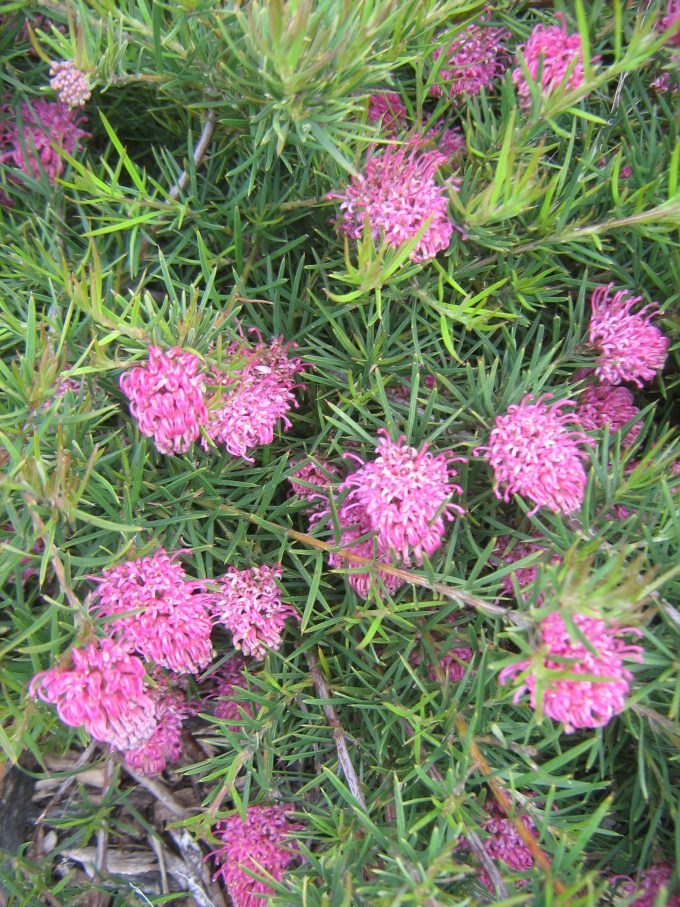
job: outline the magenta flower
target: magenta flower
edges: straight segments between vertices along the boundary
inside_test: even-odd
[[[439,128],[435,125],[427,134],[427,138],[432,141],[436,150],[447,158],[449,164],[454,165],[459,164],[461,159],[467,152],[467,142],[465,137],[459,129],[453,128]]]
[[[509,549],[511,543],[509,536],[501,536],[498,541],[493,553],[494,559],[503,564],[512,564],[528,557],[533,554],[546,554],[547,548],[544,542],[528,540],[514,543]],[[501,579],[503,595],[513,599],[515,595],[513,578],[521,591],[521,600],[524,604],[530,596],[530,591],[538,575],[539,565],[538,563],[528,566],[518,567]],[[561,563],[560,555],[554,554],[550,560],[551,565]],[[543,603],[542,593],[537,600],[537,606]]]
[[[155,702],[156,727],[148,740],[142,746],[125,751],[125,762],[132,769],[144,775],[149,776],[160,774],[168,764],[178,761],[182,754],[182,722],[193,710],[187,703],[181,691],[169,689],[166,684],[155,690],[151,690],[150,696]]]
[[[210,698],[219,697],[219,701],[214,709],[215,717],[233,722],[228,727],[231,732],[239,731],[243,721],[243,712],[252,718],[253,712],[250,702],[240,699],[240,691],[247,689],[247,681],[243,672],[246,666],[245,658],[238,654],[233,656],[211,676],[216,682],[216,686]]]
[[[398,92],[380,92],[370,96],[367,117],[370,122],[380,122],[386,135],[393,135],[405,128],[407,120],[407,110]]]
[[[379,552],[393,552],[407,566],[413,561],[421,565],[424,556],[430,557],[442,544],[445,532],[445,521],[453,519],[454,513],[463,514],[463,509],[449,500],[453,494],[462,494],[462,488],[450,481],[456,474],[451,456],[430,454],[427,443],[419,450],[404,444],[406,438],[402,435],[396,443],[391,440],[386,430],[380,429],[376,451],[378,458],[367,463],[356,457],[361,467],[345,479],[338,491],[350,489],[342,505],[343,514],[351,516],[356,512],[366,517],[371,530],[376,532]]]
[[[508,502],[512,494],[517,493],[529,499],[536,505],[529,515],[535,513],[542,505],[556,512],[570,513],[579,508],[584,497],[587,480],[582,461],[588,454],[579,448],[579,443],[592,444],[592,440],[582,433],[567,426],[577,418],[574,414],[562,412],[562,406],[574,403],[569,399],[548,405],[544,401],[553,395],[545,394],[535,402],[529,394],[518,404],[510,406],[506,415],[497,417],[487,445],[478,447],[474,452],[476,457],[483,453],[494,470],[497,486],[506,485],[503,495],[496,487],[496,496]]]
[[[425,227],[424,233],[409,256],[413,261],[423,261],[433,258],[449,245],[454,226],[448,215],[447,188],[457,189],[459,183],[451,177],[442,187],[434,179],[440,167],[448,161],[440,152],[421,150],[422,139],[418,138],[398,147],[390,146],[379,151],[373,149],[369,152],[364,173],[353,177],[345,192],[341,194],[332,193],[327,197],[339,199],[342,216],[336,223],[339,230],[356,240],[361,239],[366,221],[374,239],[379,243],[382,238],[389,247],[398,248],[404,243],[415,238],[420,230]]]
[[[671,879],[673,875],[673,868],[667,864],[662,863],[652,865],[641,872],[638,885],[631,879],[627,879],[621,887],[621,892],[625,897],[629,897],[639,892],[640,896],[630,903],[630,907],[654,907],[659,902],[658,897],[662,888],[669,890],[669,897],[664,901],[665,907],[680,907],[680,888],[671,885]]]
[[[337,511],[341,529],[339,546],[355,555],[374,560],[379,564],[393,565],[393,560],[389,552],[376,550],[377,544],[367,513],[348,505],[342,504]],[[349,568],[353,571],[347,574],[347,580],[351,588],[363,599],[368,599],[372,581],[372,573],[359,568],[359,565],[336,552],[329,552],[329,566],[333,568]],[[378,575],[388,593],[392,595],[405,582],[400,578],[379,570]],[[372,537],[357,541],[368,533]]]
[[[228,373],[212,371],[212,389],[218,391],[215,404],[211,409],[207,433],[215,443],[222,443],[232,455],[254,462],[248,453],[254,446],[272,444],[277,423],[281,420],[285,430],[292,425],[287,415],[292,406],[299,406],[292,391],[304,385],[297,384],[295,375],[306,367],[300,358],[288,356],[288,350],[296,344],[286,344],[280,336],[267,344],[260,340],[253,350],[234,340],[228,351],[235,368]]]
[[[252,873],[261,876],[269,875],[279,882],[283,880],[286,871],[295,860],[299,853],[292,835],[303,830],[304,826],[288,819],[291,807],[281,804],[269,807],[258,805],[248,807],[245,822],[236,814],[218,823],[214,830],[215,835],[225,843],[211,854],[219,866],[214,877],[219,877],[225,883],[234,907],[261,907],[267,901],[261,895],[273,895],[273,891],[267,882],[253,877]]]
[[[644,306],[636,312],[631,311],[643,297],[631,297],[628,290],[619,291],[610,299],[613,284],[596,288],[591,297],[592,311],[589,330],[589,341],[600,353],[595,371],[600,381],[608,381],[615,385],[628,380],[640,387],[664,367],[670,340],[650,321],[656,312],[656,304]]]
[[[333,483],[333,479],[339,477],[339,470],[333,465],[324,460],[308,458],[297,463],[295,471],[287,478],[294,493],[305,500],[326,502]]]
[[[214,619],[225,625],[232,635],[233,646],[246,654],[262,660],[270,649],[275,651],[280,648],[285,621],[289,617],[299,618],[293,607],[281,601],[281,594],[276,580],[281,578],[282,572],[281,565],[277,564],[272,567],[264,565],[243,570],[230,567],[225,575],[216,581],[219,590],[214,597],[213,608]]]
[[[85,118],[78,115],[65,104],[39,99],[28,103],[22,102],[20,122],[14,121],[7,123],[0,138],[0,164],[7,164],[36,179],[45,173],[52,185],[63,173],[65,164],[62,152],[73,156],[78,148],[81,140],[90,134],[80,127],[85,123]]]
[[[461,681],[465,676],[467,672],[467,666],[472,660],[473,656],[473,652],[471,648],[467,646],[453,645],[439,660],[439,666],[450,682],[452,683]],[[435,666],[431,663],[428,667],[428,673],[429,679],[433,682],[437,680],[437,672]]]
[[[91,92],[87,77],[83,72],[78,69],[72,60],[66,61],[52,61],[50,65],[50,85],[57,95],[60,102],[67,104],[70,108],[81,107],[91,98]]]
[[[581,393],[577,406],[576,415],[582,427],[587,431],[599,431],[608,426],[610,433],[618,432],[641,411],[634,405],[632,393],[626,388],[612,384],[608,381],[602,381],[596,385],[587,385]],[[639,435],[642,427],[639,422],[631,427],[622,438],[622,446],[629,447]]]
[[[120,378],[121,388],[130,401],[131,414],[137,419],[140,432],[147,437],[153,437],[157,449],[164,454],[187,452],[199,436],[201,427],[207,423],[208,415],[204,398],[205,385],[200,360],[195,354],[175,348],[165,352],[153,345],[149,347],[148,364],[137,366],[122,374]]]
[[[571,733],[577,728],[592,728],[604,726],[616,715],[623,711],[633,675],[624,665],[625,658],[642,663],[644,650],[639,646],[625,643],[618,638],[619,634],[628,633],[640,636],[640,632],[633,628],[621,628],[616,625],[608,626],[603,620],[577,614],[572,619],[588,645],[571,634],[561,614],[554,612],[542,621],[540,632],[540,648],[536,658],[506,667],[501,671],[500,680],[502,684],[520,672],[528,671],[512,701],[517,702],[527,689],[530,693],[530,703],[534,709],[541,700],[544,713],[553,720],[564,723],[566,732]],[[581,674],[588,679],[578,679]],[[539,688],[537,673],[541,681]]]
[[[35,676],[29,687],[30,694],[56,705],[58,715],[63,723],[72,727],[83,726],[94,739],[124,750],[141,746],[153,733],[156,725],[155,705],[145,685],[145,669],[141,660],[129,654],[127,648],[109,639],[103,639],[82,649],[72,648],[71,653],[73,666],[69,668],[54,667]]]
[[[107,621],[110,630],[146,658],[177,673],[198,673],[212,660],[213,652],[210,637],[212,627],[209,609],[213,597],[204,592],[205,581],[189,579],[181,565],[161,548],[155,555],[125,562],[106,569],[100,578],[94,578],[99,585],[94,594],[101,615],[112,619]]]
[[[667,4],[666,13],[661,20],[661,26],[663,31],[668,31],[676,27],[680,21],[680,0],[668,0]],[[680,46],[680,30],[679,28],[669,42],[670,45]]]
[[[433,62],[437,62],[444,52],[445,59],[437,75],[437,82],[431,86],[430,93],[438,98],[447,95],[453,99],[466,94],[470,96],[478,95],[482,89],[488,89],[496,79],[504,73],[507,67],[509,55],[503,44],[512,37],[508,30],[489,26],[480,22],[473,22],[452,36],[452,42],[445,51],[440,46],[433,51]],[[438,38],[439,43],[445,35]]]
[[[567,33],[565,17],[559,12],[560,25],[547,26],[539,23],[532,31],[526,44],[519,48],[518,53],[523,59],[533,81],[538,81],[542,94],[547,95],[559,88],[566,92],[577,88],[583,84],[584,76],[584,60],[581,38],[578,33]],[[525,108],[531,106],[531,95],[530,86],[523,68],[519,65],[512,71],[512,79],[518,91],[521,105]]]
[[[481,838],[484,849],[494,863],[502,862],[512,871],[518,873],[526,872],[533,868],[534,862],[530,850],[520,835],[513,821],[502,812],[495,801],[484,803],[484,809],[490,817],[481,822]],[[524,813],[518,819],[536,841],[538,837],[533,821]],[[479,881],[494,893],[494,885],[486,872],[482,869],[479,873]],[[461,841],[457,848],[468,850],[467,842]],[[520,885],[527,884],[520,881]]]

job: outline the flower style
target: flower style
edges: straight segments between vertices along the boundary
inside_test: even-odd
[[[156,727],[148,740],[140,746],[125,752],[125,762],[129,767],[143,775],[150,776],[160,774],[166,767],[168,763],[176,762],[182,755],[182,722],[193,710],[187,703],[181,691],[171,689],[165,684],[161,684],[158,689],[150,691],[150,696],[155,703]]]
[[[420,565],[424,556],[430,556],[441,546],[445,532],[445,520],[452,520],[455,513],[462,514],[464,509],[448,500],[453,493],[462,494],[462,488],[450,481],[456,474],[451,456],[430,454],[427,443],[420,450],[406,445],[404,436],[394,443],[385,429],[380,429],[376,451],[378,458],[367,463],[356,457],[361,467],[344,480],[338,491],[349,490],[342,506],[343,514],[351,516],[355,513],[365,516],[371,530],[377,533],[378,550],[382,553],[393,551],[407,567],[413,560]]]
[[[577,728],[594,728],[604,726],[616,715],[623,711],[633,675],[624,666],[624,658],[640,662],[644,659],[641,646],[627,644],[618,638],[619,634],[628,633],[640,636],[640,632],[633,628],[621,628],[616,625],[608,626],[603,620],[579,614],[574,615],[572,619],[587,645],[579,638],[573,638],[561,614],[554,612],[542,621],[540,667],[534,658],[502,669],[500,679],[502,684],[518,673],[531,670],[523,680],[513,700],[517,702],[528,689],[532,708],[536,708],[540,696],[544,713],[553,720],[563,722],[567,733],[571,733]],[[548,677],[545,685],[537,683],[537,667],[541,678]],[[579,675],[587,675],[588,679],[579,679]]]
[[[578,402],[576,414],[581,426],[587,431],[599,431],[608,426],[610,433],[616,432],[639,414],[639,408],[634,405],[632,393],[626,388],[615,385],[608,381],[602,381],[597,385],[587,385],[582,392]],[[641,424],[635,423],[622,438],[622,445],[627,448],[635,441],[641,430]]]
[[[289,617],[299,617],[293,607],[282,602],[279,589],[276,582],[282,575],[281,565],[277,564],[272,567],[265,565],[239,570],[231,566],[225,575],[215,582],[219,589],[215,596],[213,604],[214,619],[224,624],[231,633],[234,646],[245,654],[262,660],[270,649],[276,651],[280,648],[285,621]]]
[[[438,73],[436,83],[431,86],[430,93],[438,98],[447,94],[453,99],[465,94],[473,96],[490,87],[494,81],[504,73],[507,67],[509,56],[503,43],[512,37],[507,29],[492,27],[475,21],[452,36],[452,41],[446,50],[438,46],[433,53],[433,63],[437,62],[444,52],[445,60]],[[444,34],[436,40],[440,43]]]
[[[50,86],[56,93],[60,102],[67,104],[70,108],[81,107],[91,98],[91,92],[87,77],[83,72],[78,69],[72,60],[66,61],[52,61],[50,67]]]
[[[388,135],[393,135],[405,128],[407,119],[407,110],[398,92],[382,92],[370,95],[367,118],[371,122],[381,122],[384,132]]]
[[[558,13],[560,24],[547,26],[539,23],[532,31],[526,44],[519,48],[518,53],[523,59],[533,82],[538,80],[542,94],[547,95],[559,88],[565,91],[573,90],[583,84],[584,76],[584,62],[582,42],[579,33],[567,33],[564,14]],[[513,82],[517,88],[521,104],[524,108],[531,106],[531,91],[524,69],[519,65],[512,72]]]
[[[447,187],[457,189],[459,183],[451,177],[442,187],[435,182],[435,175],[440,167],[447,162],[446,156],[436,151],[422,151],[422,139],[418,138],[398,147],[390,146],[379,151],[372,149],[369,153],[364,173],[353,177],[345,192],[341,194],[332,193],[327,197],[339,199],[342,216],[336,223],[339,230],[356,240],[361,239],[366,221],[373,238],[379,242],[382,237],[389,247],[397,248],[404,243],[415,238],[421,229],[426,228],[409,257],[414,261],[423,261],[433,258],[449,245],[454,226],[448,215]]]
[[[131,414],[137,419],[140,432],[148,437],[152,437],[158,450],[163,454],[186,453],[199,436],[201,427],[207,423],[208,416],[204,396],[204,378],[201,372],[201,361],[195,354],[175,348],[165,352],[153,345],[149,347],[148,364],[137,366],[122,374],[120,380],[121,389],[130,401]]]
[[[80,145],[81,140],[90,134],[80,127],[85,123],[85,117],[79,116],[64,103],[39,99],[21,105],[21,118],[6,125],[0,138],[0,164],[8,164],[38,180],[44,172],[52,185],[63,174],[65,165],[62,152],[72,156]]]
[[[212,854],[218,865],[214,878],[219,877],[225,883],[234,907],[261,907],[266,902],[261,896],[274,894],[268,882],[253,877],[250,873],[272,876],[278,883],[282,881],[286,871],[299,854],[292,835],[303,830],[304,826],[289,819],[290,807],[282,803],[270,807],[258,805],[248,807],[245,822],[237,815],[230,816],[215,827],[214,833],[225,843]]]
[[[629,381],[640,387],[663,368],[669,345],[669,339],[650,321],[656,311],[656,304],[644,306],[636,312],[631,311],[643,297],[631,297],[628,290],[619,291],[611,298],[612,284],[596,288],[591,297],[592,312],[589,329],[589,341],[600,353],[595,372],[600,381],[608,381],[613,384]]]
[[[71,727],[83,726],[94,739],[124,750],[136,748],[144,744],[153,733],[156,726],[155,705],[145,685],[145,669],[141,660],[130,654],[126,647],[110,639],[103,639],[82,649],[72,648],[72,668],[54,667],[35,676],[30,684],[29,693],[57,706],[57,712],[62,722]]]
[[[494,559],[503,564],[512,564],[522,560],[536,553],[546,554],[547,550],[545,543],[532,540],[517,542],[509,549],[512,540],[507,536],[500,536],[493,552]],[[530,590],[536,580],[539,569],[538,563],[533,565],[515,568],[511,573],[505,575],[501,581],[504,596],[515,597],[513,578],[520,589],[521,602],[525,603],[530,596]],[[561,563],[560,555],[554,554],[550,560],[551,565]],[[542,592],[537,599],[537,606],[541,605],[543,601]]]
[[[496,487],[496,496],[508,502],[514,492],[526,497],[536,505],[529,515],[535,513],[542,505],[556,512],[570,513],[577,509],[583,501],[587,479],[581,460],[588,455],[578,447],[579,443],[592,444],[592,440],[579,431],[569,428],[568,424],[576,420],[575,414],[562,412],[562,406],[573,404],[572,400],[559,401],[549,405],[543,402],[553,396],[546,394],[534,402],[530,394],[525,396],[520,404],[511,405],[505,415],[497,417],[487,445],[474,449],[475,457],[484,454],[494,471],[497,485],[506,485],[503,495]]]
[[[286,414],[298,404],[293,392],[299,385],[295,377],[305,366],[299,357],[289,356],[287,351],[296,344],[285,344],[281,336],[266,344],[260,339],[253,350],[236,340],[230,346],[228,352],[234,363],[239,363],[233,372],[227,373],[213,371],[211,378],[211,389],[218,391],[216,403],[211,409],[207,433],[215,443],[223,443],[231,455],[255,462],[247,453],[256,446],[272,443],[277,423],[282,420],[285,430],[292,425]]]
[[[205,582],[188,578],[183,567],[161,548],[155,555],[121,563],[105,570],[100,578],[94,578],[98,585],[95,595],[100,613],[111,620],[107,621],[112,633],[116,634],[145,658],[178,673],[198,673],[212,660],[213,652],[210,637],[212,626],[209,612],[212,596],[204,592]]]

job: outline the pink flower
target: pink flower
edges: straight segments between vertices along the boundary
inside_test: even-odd
[[[327,501],[329,491],[332,486],[334,477],[339,477],[339,470],[333,465],[323,460],[308,458],[297,463],[295,471],[288,477],[293,492],[303,499],[310,501]]]
[[[459,129],[453,128],[447,128],[439,129],[435,126],[428,134],[427,138],[432,141],[436,150],[448,159],[449,164],[453,165],[458,164],[467,151],[467,145],[466,138]]]
[[[370,122],[376,122],[381,121],[384,132],[388,135],[394,134],[405,128],[407,119],[407,110],[401,99],[400,95],[396,92],[380,92],[370,96],[367,117]]]
[[[430,87],[430,94],[441,98],[445,93],[452,98],[460,97],[465,94],[473,96],[490,87],[493,82],[505,72],[509,56],[503,43],[512,37],[508,30],[489,26],[480,22],[474,22],[452,35],[452,41],[447,50],[437,47],[433,53],[433,62],[437,62],[444,52],[445,60],[437,75],[437,82]],[[437,39],[439,43],[445,35]]]
[[[667,4],[666,13],[661,20],[661,27],[663,31],[668,31],[676,27],[680,22],[680,0],[668,0]],[[669,42],[670,45],[680,46],[680,29],[678,29]]]
[[[125,754],[125,762],[132,769],[144,775],[151,776],[159,774],[165,769],[168,763],[176,762],[182,756],[182,722],[193,710],[187,703],[183,694],[178,690],[172,690],[164,683],[158,689],[150,691],[150,696],[155,703],[156,726],[150,738],[139,747],[128,750]]]
[[[494,863],[501,861],[512,871],[518,873],[526,872],[532,868],[534,864],[530,850],[520,835],[513,821],[502,812],[495,801],[484,803],[484,810],[491,816],[481,823],[481,838],[484,849]],[[524,813],[518,819],[536,841],[538,837],[533,821]],[[493,893],[494,887],[487,873],[482,869],[479,874],[479,880]],[[463,849],[467,849],[467,842],[462,841],[458,846]]]
[[[7,122],[0,143],[0,164],[12,165],[22,172],[39,180],[44,171],[52,185],[63,173],[65,164],[62,152],[73,156],[79,146],[80,140],[90,135],[80,127],[85,121],[84,117],[79,116],[65,104],[40,99],[21,104],[21,121]]]
[[[508,536],[501,536],[498,541],[493,553],[493,558],[503,564],[512,564],[527,558],[533,554],[546,554],[548,550],[544,542],[530,540],[517,542],[510,547],[511,541]],[[518,567],[502,578],[503,595],[513,599],[515,595],[513,579],[521,590],[520,597],[521,602],[525,603],[530,596],[530,591],[538,575],[539,565],[536,563],[530,566]],[[561,558],[555,554],[550,559],[550,564],[560,564]],[[537,606],[541,604],[543,600],[542,593],[537,600]]]
[[[621,892],[625,897],[630,897],[639,891],[641,896],[631,902],[630,907],[655,907],[658,901],[658,896],[662,887],[670,891],[670,895],[664,902],[667,907],[680,907],[680,888],[670,885],[673,874],[673,869],[669,864],[654,864],[641,872],[638,885],[631,879],[627,879],[621,887]]]
[[[378,243],[382,238],[389,247],[396,248],[417,236],[418,232],[425,227],[425,231],[409,256],[413,261],[423,261],[433,258],[449,245],[454,226],[448,215],[447,187],[457,189],[458,182],[451,178],[442,187],[435,182],[435,175],[440,167],[448,161],[439,151],[422,151],[422,139],[418,138],[398,147],[389,146],[380,151],[373,149],[369,152],[364,173],[354,176],[343,194],[332,193],[327,197],[339,199],[342,217],[337,223],[338,228],[354,240],[361,239],[366,220],[373,237]]]
[[[175,348],[165,352],[153,345],[149,347],[149,364],[134,367],[120,376],[120,387],[130,401],[131,414],[138,420],[140,433],[148,437],[153,437],[158,451],[166,454],[187,452],[199,436],[201,427],[207,423],[208,415],[204,398],[204,378],[200,371],[201,365],[200,359],[194,354]]]
[[[471,647],[454,645],[439,660],[439,666],[450,682],[452,683],[461,681],[465,676],[467,672],[467,665],[472,661],[473,655]],[[428,665],[428,676],[432,682],[437,681],[437,672],[434,664]]]
[[[584,64],[582,43],[579,33],[567,33],[566,22],[563,14],[557,13],[561,24],[548,26],[539,23],[532,31],[526,44],[520,47],[518,53],[523,59],[534,83],[538,80],[542,94],[546,96],[558,88],[566,92],[577,88],[583,84],[584,76]],[[531,104],[531,95],[530,86],[523,68],[519,66],[512,71],[512,79],[517,88],[521,105],[528,108]]]
[[[592,444],[592,440],[580,432],[567,426],[576,420],[574,413],[563,413],[561,408],[574,402],[570,400],[559,401],[549,405],[545,403],[552,395],[546,393],[535,402],[529,394],[519,404],[510,406],[506,415],[497,417],[487,445],[478,447],[474,452],[476,456],[484,454],[493,468],[497,484],[506,486],[503,495],[496,487],[496,496],[508,502],[513,492],[529,499],[536,505],[530,515],[544,505],[555,512],[570,513],[579,508],[584,497],[587,480],[582,461],[588,454],[579,448],[579,443]]]
[[[38,695],[46,702],[56,704],[58,716],[67,725],[73,727],[83,726],[94,739],[124,750],[141,746],[153,733],[156,725],[155,705],[144,683],[145,671],[142,661],[128,652],[127,648],[109,639],[103,639],[82,649],[73,648],[71,652],[73,667],[69,669],[56,667],[34,676],[29,689],[32,696]]]
[[[619,291],[610,299],[610,294],[614,284],[597,288],[592,294],[591,303],[592,312],[589,331],[589,341],[600,353],[595,371],[600,381],[608,381],[615,385],[627,380],[640,387],[655,376],[656,372],[663,368],[670,342],[651,321],[656,309],[655,304],[645,306],[634,313],[632,309],[643,297],[631,297],[628,290]]]
[[[220,700],[214,709],[215,717],[233,722],[228,727],[231,732],[239,731],[243,721],[243,713],[252,718],[253,712],[251,704],[247,701],[240,700],[240,691],[247,689],[247,681],[243,672],[246,666],[245,658],[237,654],[231,657],[212,677],[216,682],[216,687],[213,696],[218,696]]]
[[[232,634],[233,645],[247,655],[263,659],[269,650],[279,650],[285,622],[288,617],[298,617],[293,607],[282,602],[276,580],[281,578],[282,568],[279,564],[272,567],[266,565],[242,570],[230,567],[225,575],[215,582],[219,588],[213,603],[213,613],[216,620],[222,622]]]
[[[586,385],[580,396],[576,411],[577,419],[586,431],[599,431],[608,426],[610,433],[616,432],[639,414],[640,410],[634,405],[632,393],[626,388],[603,381],[596,385]],[[642,427],[639,422],[631,427],[622,438],[622,446],[629,447],[639,435]]]
[[[213,371],[211,378],[213,390],[218,390],[217,401],[211,410],[207,433],[215,443],[222,443],[233,456],[240,456],[250,462],[255,461],[247,454],[254,446],[272,444],[277,423],[282,420],[285,430],[292,425],[287,415],[292,406],[299,406],[292,391],[304,385],[297,384],[295,375],[305,367],[300,357],[289,357],[288,351],[295,344],[286,344],[281,336],[267,344],[260,340],[253,350],[235,340],[228,351],[235,367],[228,373]]]
[[[377,545],[375,537],[366,538],[362,541],[357,541],[362,537],[373,532],[368,516],[365,512],[351,506],[343,504],[338,508],[338,517],[340,524],[340,533],[339,546],[358,556],[374,560],[379,564],[393,565],[393,559],[388,551],[376,551]],[[362,569],[354,562],[335,552],[329,552],[329,566],[333,568],[349,568],[353,571],[347,574],[347,581],[361,599],[368,599],[372,581],[371,573]],[[392,595],[405,582],[401,578],[378,570],[378,575],[388,593]]]
[[[213,652],[210,637],[212,625],[208,608],[213,598],[204,592],[205,582],[189,579],[182,566],[161,549],[155,555],[121,563],[105,570],[100,578],[94,580],[99,584],[95,594],[101,614],[114,620],[106,621],[112,632],[118,635],[145,658],[178,673],[198,673],[212,660]]]
[[[86,74],[78,69],[73,61],[52,61],[50,65],[50,86],[56,93],[60,102],[67,104],[70,108],[81,107],[92,97]]]
[[[361,467],[343,481],[338,490],[350,489],[342,505],[343,514],[351,517],[355,513],[365,515],[371,530],[376,532],[379,552],[393,552],[407,566],[412,560],[421,565],[424,556],[430,556],[441,546],[445,532],[445,520],[452,520],[455,513],[462,514],[464,509],[448,500],[454,493],[462,495],[462,488],[450,481],[456,474],[451,456],[431,454],[426,443],[419,450],[404,444],[406,438],[402,435],[396,443],[391,440],[386,430],[380,429],[376,451],[378,458],[367,463],[356,457]]]
[[[252,876],[251,872],[259,876],[268,875],[281,883],[286,871],[298,856],[298,850],[292,835],[303,830],[304,826],[287,818],[292,808],[283,804],[268,807],[258,805],[248,807],[245,822],[236,814],[218,823],[214,830],[215,835],[223,840],[223,845],[212,854],[218,865],[215,878],[220,877],[225,884],[234,907],[260,907],[267,902],[261,895],[273,895],[273,891],[268,883]]]
[[[528,660],[502,669],[500,679],[502,684],[518,673],[533,669],[523,680],[513,700],[517,702],[528,689],[532,708],[536,708],[541,697],[543,712],[553,720],[564,722],[566,733],[571,733],[577,728],[592,728],[604,726],[616,715],[623,711],[633,675],[624,666],[625,657],[641,663],[644,653],[640,646],[625,643],[618,638],[618,634],[629,633],[640,636],[640,632],[633,628],[621,628],[616,625],[608,626],[603,620],[578,614],[572,616],[574,623],[588,644],[572,636],[561,614],[553,612],[541,623],[539,661]],[[587,675],[589,679],[579,679],[579,675]],[[541,677],[540,690],[536,673]]]

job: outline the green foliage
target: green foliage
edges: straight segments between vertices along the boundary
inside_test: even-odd
[[[462,0],[175,0],[46,0],[0,4],[0,77],[12,107],[47,94],[47,59],[74,59],[95,89],[86,110],[91,137],[52,187],[45,176],[17,181],[10,164],[0,165],[0,186],[12,200],[0,209],[0,577],[0,745],[7,761],[46,776],[50,757],[85,748],[88,735],[65,726],[27,691],[32,677],[102,630],[90,610],[91,576],[131,556],[181,549],[188,574],[212,580],[233,567],[282,562],[284,596],[302,620],[289,622],[281,651],[249,665],[240,728],[213,717],[207,704],[190,726],[196,743],[173,778],[192,785],[201,807],[177,822],[208,852],[216,819],[255,802],[289,801],[298,813],[304,857],[277,888],[272,905],[594,905],[616,903],[610,879],[680,855],[677,794],[680,739],[678,517],[678,313],[680,209],[677,68],[668,37],[657,29],[664,4],[558,2],[589,57],[583,87],[544,96],[534,85],[530,110],[520,110],[509,71],[491,90],[464,101],[430,96],[433,40],[479,17],[484,4]],[[584,508],[568,517],[496,499],[490,467],[473,451],[485,442],[496,416],[528,394],[572,398],[583,390],[576,370],[595,365],[588,334],[590,292],[609,281],[660,304],[659,325],[673,342],[664,374],[635,395],[643,428],[630,448],[608,429],[594,436]],[[247,462],[212,446],[165,457],[138,431],[118,382],[124,369],[145,359],[149,344],[193,350],[206,362],[217,362],[241,326],[297,343],[307,367],[289,428]],[[346,470],[345,453],[371,458],[380,429],[455,456],[465,515],[448,524],[444,546],[420,567],[403,567],[406,584],[391,597],[373,565],[329,569],[327,552],[338,545],[337,497],[330,502],[330,518],[310,525],[308,506],[289,492],[294,461],[305,453]],[[370,94],[396,90],[407,105],[409,135],[441,123],[463,130],[468,145],[449,210],[463,232],[432,262],[410,261],[418,237],[395,249],[366,233],[359,243],[341,238],[334,226],[337,200],[373,142],[395,141],[366,117]],[[596,613],[641,630],[645,651],[624,712],[604,728],[568,733],[499,684],[499,669],[534,653],[537,622],[558,607],[563,614]],[[53,870],[60,853],[90,844],[103,825],[121,839],[140,818],[130,779],[116,766],[109,789],[95,803],[83,788],[43,823],[58,834],[57,851],[42,861],[28,845],[2,877],[10,904],[72,904],[79,895],[105,892],[103,879],[86,886]],[[537,863],[522,877],[495,859],[505,891],[485,888],[473,840],[484,838],[493,781],[534,824],[549,870]],[[538,22],[554,22],[548,7],[522,2],[493,4],[492,21],[511,29],[513,52]],[[548,549],[509,566],[493,555],[501,537],[511,547],[539,536]],[[452,683],[437,664],[454,644],[471,647],[474,660]],[[352,789],[325,706],[338,715],[364,804]],[[375,579],[367,602],[351,591],[346,575],[370,569]],[[538,567],[528,597],[503,582],[521,567]],[[107,889],[114,904],[144,903],[128,884],[114,879]],[[217,661],[234,654],[228,639],[216,633]],[[672,84],[664,93],[651,85],[665,71]],[[313,678],[316,663],[330,692],[324,696]],[[23,15],[34,16],[29,39],[23,32]]]

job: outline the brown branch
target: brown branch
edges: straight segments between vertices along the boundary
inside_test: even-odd
[[[470,751],[477,766],[484,776],[495,799],[503,812],[513,824],[535,861],[544,871],[551,882],[556,893],[561,894],[565,892],[564,885],[557,879],[552,879],[552,865],[549,859],[541,849],[533,836],[515,813],[512,802],[497,779],[473,737],[469,737]],[[467,724],[462,714],[458,713],[455,719],[456,726],[462,738],[468,737],[469,731]]]
[[[106,876],[107,872],[108,840],[109,842],[107,825],[103,825],[96,833],[96,844],[95,871],[97,876],[101,881]],[[105,797],[110,787],[113,773],[113,761],[110,755],[106,759],[104,770],[104,777],[102,785],[102,793]],[[111,901],[110,894],[103,892],[98,892],[93,901],[93,907],[103,907]]]
[[[367,811],[367,807],[354,766],[350,757],[344,730],[334,706],[329,702],[323,704],[322,708],[331,727],[339,762],[346,780],[349,789],[356,801]],[[307,658],[311,676],[319,698],[323,700],[331,700],[331,694],[323,676],[316,656],[312,653],[308,653]]]
[[[159,781],[153,778],[145,776],[135,771],[124,762],[120,762],[127,774],[150,793],[174,815],[183,819],[189,817],[192,813],[178,802],[167,787]]]

